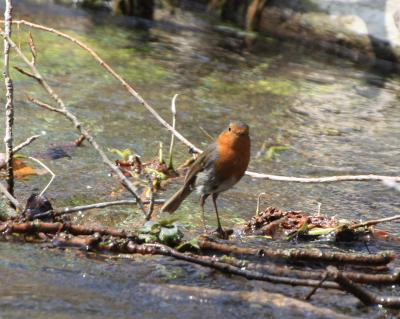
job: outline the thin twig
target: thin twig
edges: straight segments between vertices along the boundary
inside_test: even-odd
[[[41,192],[39,195],[39,197],[43,196],[43,195],[47,190],[50,186],[56,176],[54,172],[47,166],[44,163],[37,159],[33,157],[28,157],[28,159],[30,159],[36,162],[44,168],[44,169],[50,173],[52,177],[51,178],[47,185],[45,187]]]
[[[17,20],[12,22],[18,25],[22,24],[40,30],[49,32],[69,40],[88,52],[99,64],[101,66],[122,84],[125,89],[141,104],[166,128],[172,133],[182,142],[192,150],[198,153],[203,151],[188,140],[159,115],[155,109],[148,104],[131,85],[130,85],[115,71],[92,49],[77,39],[58,30],[24,20]],[[277,181],[287,182],[310,183],[327,183],[343,181],[381,181],[387,179],[391,179],[400,182],[400,176],[383,176],[370,174],[368,175],[354,175],[335,176],[315,178],[282,176],[259,173],[250,171],[246,171],[246,175],[255,178]]]
[[[88,52],[95,60],[115,78],[119,81],[130,94],[136,98],[138,102],[144,106],[160,123],[170,131],[174,133],[178,139],[195,151],[200,152],[202,151],[194,145],[183,136],[178,131],[174,130],[172,126],[166,121],[144,100],[134,88],[130,85],[115,71],[92,49],[77,39],[69,35],[52,28],[45,27],[45,26],[33,23],[23,20],[17,20],[12,23],[19,24],[23,24],[27,26],[56,34],[58,36],[65,38],[79,46]]]
[[[380,223],[385,222],[387,222],[400,219],[400,215],[396,215],[394,216],[388,217],[374,220],[370,220],[365,222],[353,225],[349,225],[348,228],[353,230],[358,228],[365,227],[373,226]]]
[[[400,192],[400,186],[395,180],[391,179],[385,179],[383,180],[382,181],[382,182],[384,185],[397,191]]]
[[[60,216],[88,210],[105,208],[106,207],[122,205],[132,205],[137,204],[136,200],[118,200],[120,201],[102,202],[93,204],[77,206],[73,207],[66,207],[61,209],[57,209],[34,215],[34,219],[40,219],[50,217],[56,217]],[[153,204],[162,204],[166,201],[160,198],[159,200],[153,200]],[[151,201],[143,201],[143,205],[151,204]]]
[[[400,308],[400,297],[396,296],[381,296],[367,290],[360,286],[361,285],[356,284],[349,279],[340,271],[336,267],[328,266],[327,269],[328,276],[339,284],[342,289],[350,293],[356,297],[366,305],[381,305],[385,307],[392,308]]]
[[[210,138],[210,141],[214,141],[214,138],[201,126],[199,126],[199,128],[205,135],[209,140]]]
[[[308,301],[308,300],[312,299],[311,298],[322,285],[327,279],[328,278],[328,274],[329,273],[325,272],[318,285],[313,288],[310,292],[304,299]]]
[[[33,33],[29,32],[28,37],[28,42],[32,56],[32,58],[31,63],[34,64],[36,63],[37,53],[35,44],[33,39],[32,34]]]
[[[105,207],[123,205],[131,205],[136,204],[136,200],[117,200],[119,201],[103,202],[92,204],[73,207],[67,207],[60,209],[56,209],[54,213],[56,217],[57,216],[65,214],[94,209],[105,208]],[[154,204],[162,204],[166,201],[162,199],[157,199],[159,200],[153,200]],[[143,204],[148,204],[151,202],[149,201],[143,201]]]
[[[151,190],[150,190],[151,192],[150,201],[147,214],[146,216],[146,220],[150,220],[154,209],[155,199],[155,195],[153,191]]]
[[[6,164],[6,175],[7,189],[11,196],[14,196],[14,183],[13,160],[13,129],[14,117],[13,84],[12,80],[10,76],[9,63],[9,58],[10,46],[9,42],[5,38],[4,43],[4,66],[3,71],[6,90],[5,119],[5,135],[4,140],[6,152],[6,156],[5,160]],[[4,15],[4,34],[7,38],[11,36],[12,17],[12,9],[13,9],[11,0],[5,0],[6,3]]]
[[[268,195],[266,194],[268,193],[262,192],[258,195],[257,200],[256,215],[257,216],[259,214],[260,210],[260,205],[261,199],[263,195]]]
[[[13,151],[14,155],[16,153],[25,147],[29,145],[34,141],[40,137],[42,135],[34,135],[26,139],[26,140],[15,147],[14,147]]]
[[[7,199],[11,202],[14,207],[20,210],[22,207],[18,200],[12,195],[8,192],[7,188],[0,182],[0,192],[2,192]]]
[[[15,67],[13,68],[22,74],[34,79],[38,81],[40,81],[42,80],[33,74],[17,66],[13,66]],[[31,61],[30,63],[32,63]]]
[[[85,129],[74,115],[65,109],[59,109],[28,96],[28,100],[36,105],[44,108],[61,114],[68,118],[74,125],[79,131],[101,156],[104,163],[107,165],[116,173],[122,184],[136,199],[136,203],[144,213],[146,216],[146,212],[142,202],[137,192],[137,187],[135,186],[128,180],[117,166],[111,162],[107,156],[100,147],[89,132]]]
[[[246,174],[251,177],[255,178],[268,180],[275,181],[287,182],[308,183],[330,183],[334,182],[355,181],[380,181],[389,179],[395,181],[400,181],[400,176],[386,176],[370,174],[366,175],[344,175],[340,176],[318,177],[314,178],[302,177],[280,176],[247,171]]]
[[[176,125],[176,105],[175,103],[178,96],[176,93],[172,99],[171,103],[172,121],[172,126],[175,131]],[[171,139],[169,151],[169,160],[168,167],[169,169],[173,169],[173,151],[175,135],[172,132],[171,137]]]

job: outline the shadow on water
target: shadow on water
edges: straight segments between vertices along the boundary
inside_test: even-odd
[[[250,50],[243,46],[243,39],[211,32],[212,26],[191,12],[181,12],[169,21],[166,17],[155,23],[144,23],[145,28],[133,29],[138,21],[111,17],[99,24],[100,15],[36,1],[24,1],[15,5],[16,18],[24,18],[58,28],[75,36],[86,42],[131,83],[166,119],[170,118],[169,107],[171,97],[178,92],[178,129],[191,141],[203,148],[209,141],[199,126],[215,137],[232,117],[238,117],[250,124],[253,144],[251,170],[283,175],[310,176],[371,173],[397,175],[400,132],[400,115],[398,111],[400,80],[396,75],[386,76],[323,53],[268,38]],[[187,296],[175,299],[165,293],[157,294],[154,285],[177,284],[207,287],[232,291],[244,289],[249,291],[268,290],[304,296],[309,289],[282,287],[225,276],[210,270],[165,258],[138,258],[118,261],[75,252],[46,249],[36,246],[1,242],[0,274],[4,281],[1,287],[1,312],[5,317],[58,318],[118,318],[135,317],[139,312],[141,318],[169,317],[200,318],[258,318],[270,313],[277,318],[301,318],[303,314],[290,309],[285,312],[257,304],[217,297],[194,301]],[[147,160],[157,155],[159,140],[168,143],[170,136],[129,96],[88,57],[78,49],[51,35],[33,31],[39,54],[38,65],[57,91],[68,103],[68,107],[80,116],[104,148],[131,148]],[[256,197],[261,190],[267,193],[262,205],[315,212],[318,202],[322,202],[322,212],[340,218],[363,219],[394,215],[400,208],[398,194],[378,183],[341,183],[325,185],[302,185],[260,181],[245,177],[238,186],[220,196],[221,213],[224,225],[231,226],[239,224],[254,214]],[[110,199],[110,194],[124,196],[99,161],[96,154],[88,146],[70,153],[72,159],[64,158],[46,163],[58,174],[48,193],[56,207],[60,207]],[[75,140],[76,136],[69,124],[57,115],[39,111],[25,102],[25,93],[44,98],[33,82],[14,73],[17,106],[16,141],[43,130],[48,133],[25,151],[29,154],[41,154],[47,150],[49,144]],[[85,213],[74,217],[74,221],[131,229],[143,222],[137,209],[124,207]],[[359,307],[356,300],[320,291],[312,303],[363,318],[377,318],[383,314],[377,309]],[[197,229],[201,222],[196,196],[191,196],[176,215],[189,235]],[[47,175],[17,182],[17,195],[25,199],[33,189],[40,190],[48,179]],[[262,150],[262,145],[287,145],[289,149],[269,159]],[[186,147],[177,144],[176,161],[183,162],[188,156]],[[390,243],[376,243],[369,248],[374,252],[386,248],[398,249]],[[399,224],[389,224],[381,226],[395,235],[400,235]],[[179,186],[179,181],[159,196],[167,197]],[[214,215],[209,213],[207,223],[215,226]],[[274,243],[283,247],[302,244]],[[329,243],[312,243],[325,248]],[[366,251],[361,245],[351,249]],[[22,30],[14,35],[23,39]]]

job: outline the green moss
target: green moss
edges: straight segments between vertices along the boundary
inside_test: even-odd
[[[293,95],[298,89],[296,85],[292,82],[288,80],[266,79],[262,79],[264,80],[259,80],[255,82],[250,83],[248,86],[249,89],[256,93],[271,93],[277,95],[282,95],[286,96],[289,95]]]

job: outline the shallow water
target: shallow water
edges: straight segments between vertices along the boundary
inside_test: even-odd
[[[250,170],[286,176],[320,176],[372,173],[386,175],[398,175],[400,76],[380,74],[368,67],[363,67],[335,57],[266,38],[260,39],[249,48],[241,38],[216,30],[193,12],[180,12],[172,18],[165,12],[158,12],[158,23],[148,24],[133,19],[109,17],[99,12],[93,13],[40,1],[20,1],[15,8],[15,16],[58,28],[86,42],[139,91],[141,95],[167,119],[171,117],[169,107],[172,96],[179,92],[177,126],[181,133],[198,146],[203,147],[210,141],[199,126],[215,137],[231,119],[239,118],[250,125],[253,149]],[[215,272],[165,258],[136,258],[124,261],[82,257],[79,253],[42,249],[38,246],[1,243],[0,273],[7,281],[2,286],[1,310],[5,317],[21,317],[28,314],[33,318],[51,317],[58,318],[129,317],[140,313],[143,318],[165,317],[208,318],[220,317],[230,307],[229,317],[260,317],[264,312],[253,305],[210,299],[205,306],[197,301],[167,299],[154,295],[151,284],[167,283],[217,287],[223,289],[268,289],[268,285],[237,279],[226,281],[224,276]],[[159,140],[168,145],[170,136],[153,118],[82,50],[52,35],[32,30],[39,54],[37,65],[67,104],[68,108],[79,116],[104,148],[130,148],[147,160],[157,156]],[[400,205],[398,193],[377,182],[365,183],[300,184],[265,181],[245,177],[236,187],[220,196],[219,203],[223,225],[232,226],[250,218],[255,212],[257,193],[266,192],[262,205],[316,212],[318,203],[322,203],[322,213],[349,219],[370,219],[398,214]],[[120,188],[108,175],[108,171],[91,147],[87,146],[70,152],[71,157],[45,162],[58,174],[48,193],[56,207],[108,200]],[[42,157],[50,144],[58,145],[73,141],[78,136],[68,122],[58,115],[38,109],[25,101],[25,93],[47,100],[46,96],[33,81],[13,72],[16,95],[16,141],[20,142],[28,136],[45,131],[46,135],[25,150],[25,154]],[[141,214],[134,208],[121,207],[78,215],[75,220],[131,228],[142,223]],[[322,291],[312,302],[336,309],[340,312],[373,318],[384,314],[378,310],[355,307],[356,301],[351,298],[327,299]],[[177,213],[180,222],[188,231],[201,225],[197,196],[191,196]],[[49,179],[48,175],[17,182],[17,197],[27,198],[33,189],[40,191]],[[262,145],[287,145],[289,149],[268,160]],[[188,158],[187,148],[178,142],[175,153],[177,164]],[[14,37],[28,53],[24,39],[29,28],[21,27],[21,31],[14,30]],[[379,226],[395,235],[400,235],[399,222]],[[369,249],[376,251],[385,248],[399,250],[396,244],[376,243]],[[177,182],[159,197],[167,198],[178,186]],[[209,202],[208,225],[216,225]],[[297,297],[305,294],[304,290],[290,288]],[[281,318],[303,317],[294,311]],[[15,64],[24,67],[16,58],[12,58]],[[274,288],[284,293],[288,287]],[[4,135],[4,128],[0,126],[0,135]],[[362,247],[351,247],[356,250],[366,250]]]

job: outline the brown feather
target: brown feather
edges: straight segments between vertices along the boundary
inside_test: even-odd
[[[200,154],[190,168],[185,177],[184,184],[161,208],[161,212],[166,212],[173,213],[177,209],[178,209],[183,200],[193,191],[196,178],[198,173],[204,170],[205,167],[209,164],[216,146],[212,144],[202,153]]]

